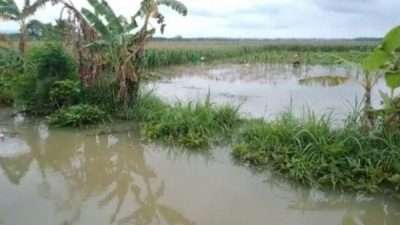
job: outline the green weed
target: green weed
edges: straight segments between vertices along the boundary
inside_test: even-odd
[[[107,114],[96,106],[84,105],[76,105],[67,108],[61,109],[54,113],[49,116],[49,124],[56,127],[78,127],[97,124],[103,122],[107,119]]]
[[[208,147],[211,141],[216,140],[217,137],[221,138],[226,137],[232,134],[234,129],[240,122],[238,113],[238,109],[230,106],[217,106],[211,103],[209,99],[199,103],[178,103],[174,105],[168,105],[158,98],[151,95],[145,95],[141,97],[133,111],[131,117],[142,123],[144,138],[151,140],[160,140],[169,144],[175,144],[184,147],[195,149]]]
[[[359,126],[354,123],[354,119],[348,120],[342,128],[334,128],[329,119],[325,118],[318,119],[314,116],[303,119],[299,119],[288,113],[277,120],[272,122],[266,122],[261,120],[253,121],[248,121],[236,136],[233,149],[233,156],[241,161],[256,166],[267,166],[284,175],[303,184],[321,188],[326,188],[343,191],[382,192],[387,188],[398,191],[400,187],[400,133],[389,133],[379,130],[367,135]]]

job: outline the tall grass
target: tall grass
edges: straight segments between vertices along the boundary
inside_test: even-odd
[[[143,137],[150,141],[158,140],[168,144],[194,149],[206,149],[214,143],[218,143],[222,140],[233,146],[232,151],[233,156],[239,160],[255,166],[269,167],[277,172],[305,185],[342,191],[368,192],[372,193],[389,191],[396,192],[400,191],[400,133],[396,131],[388,131],[383,127],[378,126],[376,130],[370,133],[364,131],[357,116],[352,116],[342,127],[332,123],[329,118],[325,117],[318,118],[314,115],[300,119],[295,117],[290,113],[285,113],[277,120],[270,122],[259,120],[241,119],[238,114],[238,109],[228,105],[218,106],[211,103],[209,99],[202,102],[193,103],[178,103],[171,105],[152,95],[141,95],[136,105],[129,114],[130,118],[136,120],[141,124]]]
[[[372,47],[369,45],[311,45],[313,44],[301,45],[290,44],[282,45],[242,44],[236,45],[229,44],[197,46],[195,43],[190,45],[177,45],[177,47],[173,47],[160,44],[153,47],[147,50],[144,56],[142,64],[144,68],[149,69],[165,66],[193,63],[194,64],[203,62],[224,61],[241,63],[266,62],[292,63],[298,61],[310,64],[334,64],[338,61],[331,55],[338,55],[344,58],[350,58],[354,60],[362,58]]]
[[[383,127],[378,126],[374,132],[366,132],[361,125],[359,114],[354,113],[340,126],[334,125],[328,116],[317,116],[310,112],[303,118],[296,117],[290,112],[284,113],[277,119],[273,121],[267,121],[260,119],[244,119],[239,117],[237,108],[226,105],[218,106],[211,103],[209,99],[198,103],[177,103],[173,105],[164,102],[159,98],[151,94],[141,96],[136,106],[130,114],[131,118],[140,122],[144,137],[150,140],[155,140],[192,149],[205,149],[212,144],[222,140],[224,144],[232,145],[232,155],[239,161],[258,167],[268,167],[280,174],[305,185],[323,189],[333,189],[339,191],[349,191],[374,193],[388,191],[396,192],[400,190],[400,132],[395,130],[389,131]]]
[[[148,93],[147,95],[142,95],[132,113],[131,118],[142,123],[144,137],[150,140],[160,140],[166,143],[194,149],[206,148],[214,141],[220,141],[233,134],[235,127],[239,124],[240,120],[238,113],[238,109],[227,105],[221,106],[217,106],[211,103],[209,99],[198,103],[177,103],[173,105],[168,105],[158,98]]]
[[[235,158],[255,166],[266,166],[286,176],[303,184],[320,188],[325,188],[343,191],[382,192],[386,190],[398,191],[400,187],[400,136],[399,132],[387,133],[379,129],[370,134],[365,133],[354,118],[345,122],[344,127],[334,128],[328,118],[317,118],[313,116],[303,119],[295,118],[291,113],[285,113],[279,120],[268,122],[258,120],[248,121],[236,136],[233,149],[233,154]]]

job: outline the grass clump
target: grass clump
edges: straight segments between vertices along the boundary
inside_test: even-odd
[[[253,121],[248,121],[238,134],[233,149],[233,156],[240,161],[249,163],[254,166],[267,166],[291,179],[306,185],[343,191],[376,192],[382,192],[386,190],[398,191],[400,187],[400,135],[378,131],[366,135],[355,123],[349,122],[340,128],[333,128],[329,120],[325,118],[319,119],[312,117],[305,119],[296,119],[292,114],[285,114],[278,120],[271,122],[267,122],[259,120]]]
[[[107,114],[96,106],[86,105],[85,103],[80,105],[76,105],[61,109],[54,113],[49,116],[49,124],[58,127],[78,127],[97,124],[103,122],[107,119]]]
[[[228,137],[233,133],[234,128],[238,125],[240,121],[238,113],[238,109],[230,106],[217,106],[211,103],[209,98],[202,102],[196,103],[178,103],[174,105],[168,105],[158,98],[151,95],[146,95],[141,97],[134,111],[133,118],[142,123],[143,133],[144,137],[149,140],[160,140],[166,143],[193,149],[205,148],[209,146],[211,142]]]

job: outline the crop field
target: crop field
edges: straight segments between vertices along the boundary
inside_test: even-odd
[[[212,61],[225,62],[232,62],[244,64],[249,63],[289,63],[300,62],[306,64],[337,64],[340,56],[341,57],[358,61],[374,48],[378,42],[373,40],[358,41],[352,40],[284,40],[281,41],[277,40],[211,40],[157,40],[150,43],[144,59],[144,66],[150,68],[189,63],[214,62]]]

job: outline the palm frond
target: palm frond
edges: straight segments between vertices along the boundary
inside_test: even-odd
[[[107,27],[101,20],[97,15],[88,10],[84,8],[81,11],[84,16],[86,19],[97,32],[105,38],[109,36],[110,34],[110,32]]]
[[[52,0],[36,0],[33,4],[25,5],[23,10],[22,11],[22,15],[25,17],[33,15],[37,10],[45,6],[45,4],[51,1]]]
[[[102,1],[96,0],[88,0],[88,1],[94,9],[95,10],[95,14],[99,15],[104,16],[108,24],[107,25],[110,31],[121,32],[123,31],[123,25],[122,25],[120,20],[107,2],[108,1],[100,0]]]
[[[158,0],[157,4],[159,5],[163,5],[168,7],[172,9],[182,15],[185,16],[188,14],[188,10],[186,6],[181,2],[176,0]]]

